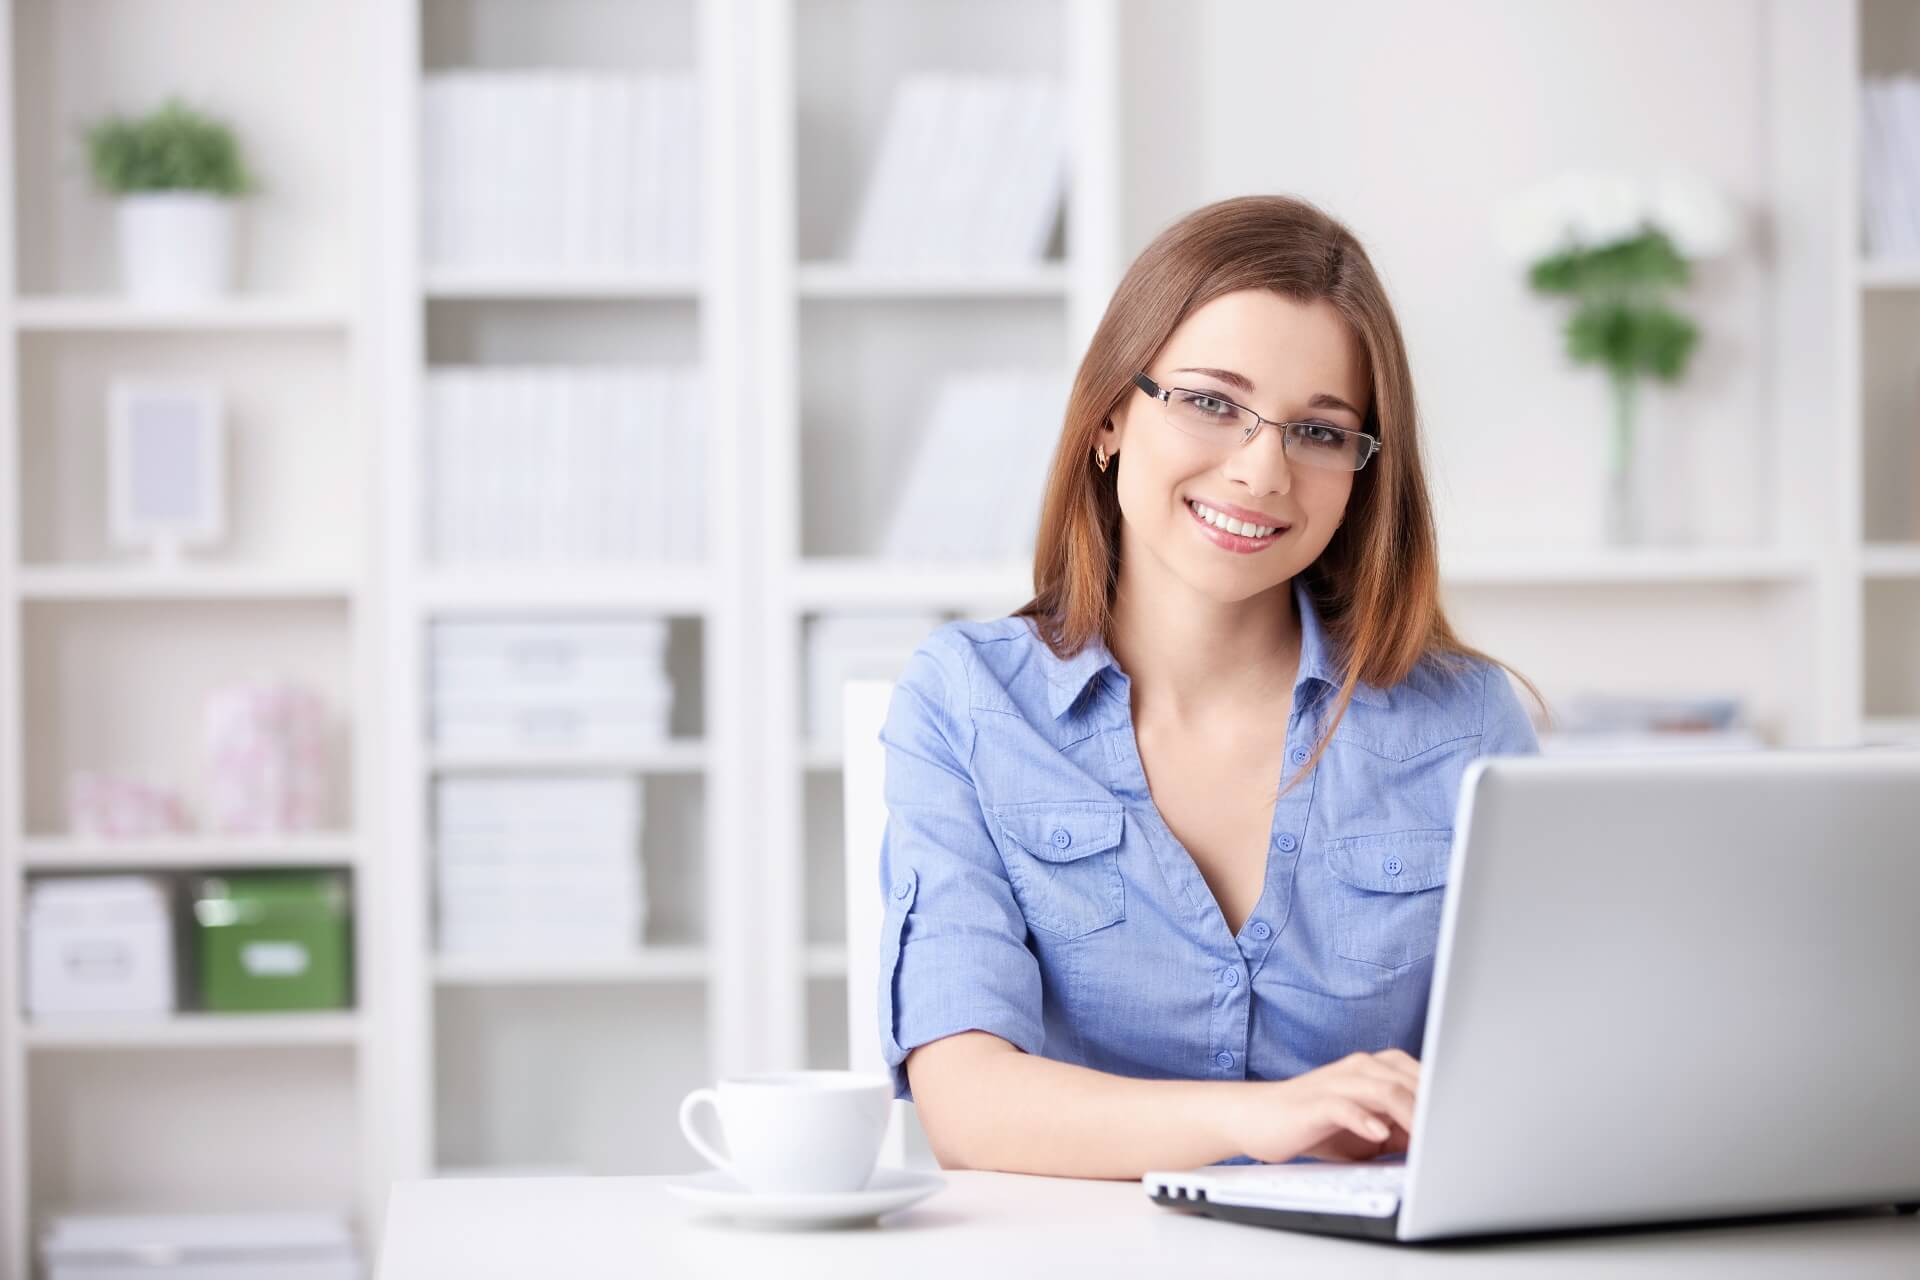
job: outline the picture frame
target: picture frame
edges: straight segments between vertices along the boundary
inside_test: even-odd
[[[161,562],[176,561],[181,547],[214,545],[226,536],[226,494],[227,468],[223,396],[218,386],[206,380],[111,379],[108,412],[108,511],[110,539],[118,546],[150,548]]]

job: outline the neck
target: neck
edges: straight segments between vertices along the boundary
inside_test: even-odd
[[[1290,579],[1247,599],[1224,603],[1206,598],[1139,552],[1131,553],[1123,546],[1114,600],[1110,650],[1130,682],[1136,715],[1146,709],[1172,723],[1198,726],[1228,724],[1252,708],[1280,706],[1283,718],[1292,710],[1291,692],[1298,668],[1302,635]]]

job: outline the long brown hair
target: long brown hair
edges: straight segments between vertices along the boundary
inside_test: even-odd
[[[1227,199],[1196,209],[1161,232],[1134,261],[1115,290],[1074,379],[1041,513],[1034,565],[1034,597],[1011,615],[1033,618],[1042,641],[1061,659],[1077,654],[1095,635],[1110,641],[1112,595],[1118,580],[1120,510],[1113,472],[1097,470],[1091,457],[1101,428],[1188,313],[1219,296],[1244,289],[1266,289],[1302,303],[1325,299],[1344,318],[1360,346],[1373,387],[1365,428],[1383,443],[1376,457],[1356,475],[1345,517],[1321,555],[1300,574],[1344,674],[1331,717],[1310,758],[1279,793],[1283,794],[1316,766],[1361,680],[1383,689],[1400,683],[1426,658],[1463,666],[1475,658],[1513,669],[1458,639],[1441,608],[1435,535],[1421,457],[1417,412],[1403,340],[1389,301],[1364,249],[1346,227],[1306,200],[1268,194]],[[1544,709],[1546,701],[1528,678],[1513,672]]]

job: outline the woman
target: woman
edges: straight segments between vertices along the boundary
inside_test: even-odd
[[[1499,664],[1456,639],[1438,603],[1436,554],[1407,359],[1392,309],[1362,248],[1345,228],[1311,205],[1283,197],[1245,197],[1205,206],[1167,229],[1131,264],[1075,377],[1039,528],[1034,599],[1006,618],[939,627],[908,660],[888,710],[880,1011],[883,1051],[942,1165],[1109,1178],[1228,1160],[1361,1159],[1406,1149],[1420,1073],[1417,1063],[1460,778],[1474,756],[1537,751],[1535,732]]]

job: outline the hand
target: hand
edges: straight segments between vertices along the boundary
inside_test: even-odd
[[[1284,1162],[1303,1155],[1328,1160],[1362,1160],[1408,1149],[1421,1064],[1402,1050],[1390,1049],[1374,1053],[1358,1052],[1288,1080],[1256,1083],[1237,1099],[1229,1120],[1230,1141],[1251,1157],[1267,1162]]]

